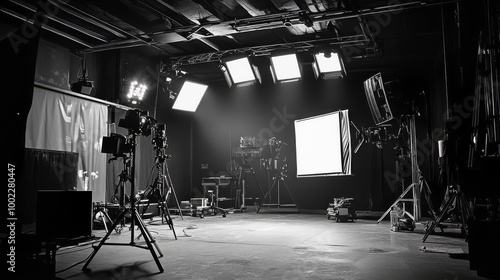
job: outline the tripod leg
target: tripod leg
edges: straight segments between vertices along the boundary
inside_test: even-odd
[[[243,210],[245,201],[244,202],[243,193],[244,187],[242,186],[242,182],[244,183],[242,176],[243,176],[243,169],[240,165],[238,172],[238,181],[237,186],[238,188],[236,192],[235,207],[235,208],[239,208],[242,210]]]
[[[176,232],[175,231],[172,218],[171,217],[167,207],[164,204],[163,209],[163,211],[166,215],[166,219],[168,224],[169,224],[170,229],[172,230],[175,238],[177,240]]]
[[[147,243],[149,239],[149,242],[154,245],[157,250],[160,258],[161,257],[164,256],[163,255],[155,239],[153,239],[151,234],[149,230],[147,228],[143,220],[142,219],[138,219],[138,222],[136,219],[136,221],[138,225],[138,229],[141,231],[141,235],[145,237],[146,244]],[[137,215],[137,217],[138,217],[140,218],[141,217]]]
[[[277,182],[276,177],[273,181],[273,182],[271,186],[264,196],[263,197],[262,202],[261,204],[257,206],[257,212],[258,214],[263,205],[270,193],[271,192],[278,181]]]
[[[183,220],[183,216],[181,208],[175,192],[174,186],[170,176],[170,174],[168,170],[168,167],[166,167],[166,171],[167,185],[173,194],[175,199],[178,210],[182,220]],[[167,209],[168,211],[168,206]]]
[[[438,219],[433,222],[432,223],[430,227],[427,230],[423,238],[423,242],[425,242],[427,238],[433,231],[438,224],[441,223],[442,220],[448,209],[456,198],[456,193],[453,194],[453,195],[449,197],[449,199],[444,206],[442,211],[438,217]]]
[[[163,223],[165,218],[165,220],[169,226],[170,229],[173,230],[174,236],[176,240],[177,238],[174,227],[173,226],[173,222],[167,207],[168,193],[167,195],[163,197],[159,194],[157,196],[158,204],[160,211],[161,218]]]
[[[430,197],[431,193],[430,188],[428,184],[425,180],[422,179],[420,185],[420,189],[421,193],[423,192],[428,205],[434,219],[436,219],[437,218],[436,213],[432,204],[431,198]]]
[[[283,184],[285,187],[289,195],[292,200],[293,203],[296,207],[300,214],[301,212],[301,211],[295,201],[287,185],[283,179],[281,179]]]
[[[179,214],[181,218],[181,220],[183,220],[183,216],[181,208],[176,195],[175,189],[171,185],[171,189],[174,196],[174,200],[175,199]],[[168,208],[167,209],[168,211]]]
[[[164,271],[162,266],[157,255],[156,254],[152,245],[153,243],[161,256],[159,257],[163,256],[163,255],[159,249],[158,245],[157,245],[155,240],[152,238],[150,233],[145,226],[137,211],[137,210],[131,215],[135,216],[132,218],[135,219],[142,234],[145,238],[144,238],[151,253],[161,273],[162,272]]]
[[[256,183],[257,184],[262,196],[266,195],[265,194],[263,191],[263,190],[256,176],[256,174],[253,168],[252,167],[252,171],[251,169],[253,177]]]
[[[103,210],[100,210],[101,214],[102,212],[103,218],[103,222],[106,232],[110,231],[109,230],[107,226],[107,221],[112,222],[112,220],[107,212]]]
[[[94,248],[94,250],[88,258],[87,262],[86,262],[82,268],[82,270],[85,270],[86,268],[92,260],[97,253],[98,251],[106,241],[111,233],[122,219],[124,219],[127,211],[127,209],[124,209],[120,214],[110,229],[99,243],[97,247]]]

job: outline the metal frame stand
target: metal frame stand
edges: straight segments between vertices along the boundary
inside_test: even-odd
[[[264,196],[262,202],[262,204],[258,206],[257,211],[258,214],[260,210],[263,206],[269,206],[267,207],[275,206],[279,208],[282,207],[293,207],[297,208],[298,212],[301,213],[301,212],[296,203],[289,189],[284,180],[285,177],[286,179],[286,173],[285,175],[283,171],[277,175],[273,177],[273,181],[269,189]],[[280,197],[280,182],[285,187],[289,195],[292,200],[293,204],[281,204]],[[271,192],[276,185],[277,187],[277,203],[272,204],[270,201],[266,205],[265,200],[269,197]]]
[[[153,195],[156,197],[159,209],[160,209],[160,215],[163,223],[168,223],[169,227],[173,232],[175,239],[177,239],[176,233],[174,228],[173,221],[170,215],[167,204],[169,194],[170,190],[165,192],[164,183],[166,180],[165,175],[159,174],[155,181],[155,187],[152,188]],[[150,205],[150,201],[148,201],[141,214],[141,217],[143,217],[145,212]]]
[[[410,141],[410,157],[412,169],[412,183],[389,208],[382,216],[377,223],[379,223],[390,212],[392,208],[400,202],[405,201],[413,203],[413,214],[406,211],[404,213],[411,217],[415,221],[419,221],[421,217],[420,199],[423,183],[424,181],[420,174],[417,162],[417,150],[416,135],[415,118],[415,114],[411,114],[409,129]],[[405,199],[404,196],[411,190],[412,192],[412,199]],[[415,187],[420,185],[420,188]]]
[[[462,229],[463,233],[467,236],[467,222],[469,218],[474,217],[472,211],[469,206],[464,194],[463,194],[458,187],[457,189],[450,189],[451,194],[445,204],[439,216],[431,224],[427,230],[422,240],[425,242],[429,235],[434,231],[435,227],[439,225],[444,217],[445,214],[449,212],[451,206],[455,201],[455,205],[460,213]]]
[[[245,160],[244,156],[242,160],[242,166],[241,164],[238,168],[238,186],[241,188],[237,190],[236,198],[237,196],[236,203],[240,202],[240,201],[237,200],[241,197],[241,201],[240,205],[239,209],[243,212],[246,208],[245,203],[245,177],[244,173],[251,173],[260,191],[262,196],[264,196],[264,193],[262,188],[256,176],[256,174],[254,168],[249,165]],[[238,192],[242,192],[240,193],[238,195]]]
[[[145,225],[136,208],[135,201],[135,196],[130,196],[131,202],[130,207],[124,208],[110,229],[104,237],[99,243],[97,247],[94,247],[94,251],[89,255],[88,259],[82,268],[84,271],[103,245],[127,245],[149,250],[157,265],[160,272],[163,272],[164,270],[159,260],[163,255],[159,247],[156,242],[152,237]],[[109,236],[119,223],[124,219],[126,214],[131,214],[131,239],[129,243],[106,243]],[[132,149],[131,153],[132,161],[132,167],[130,171],[131,194],[135,192],[134,175],[135,151],[135,135],[131,135],[131,141]],[[141,246],[136,244],[134,238],[134,231],[135,223],[137,223],[139,229],[144,237],[147,246]],[[155,252],[155,248],[159,253]]]
[[[216,215],[219,211],[222,212],[222,217],[226,217],[228,212],[227,210],[218,206],[218,201],[219,185],[215,185],[215,193],[214,190],[209,190],[205,189],[208,187],[204,186],[204,193],[209,193],[210,199],[209,207],[205,208],[202,208],[201,211],[200,218],[204,218],[206,211],[211,210],[212,210],[214,215]]]
[[[414,188],[418,187],[418,192],[420,193],[424,193],[426,197],[426,201],[428,202],[430,209],[434,218],[436,218],[435,212],[432,206],[432,204],[430,200],[430,189],[427,183],[423,177],[424,176],[420,176],[420,180],[418,184],[412,183],[398,198],[391,206],[381,217],[377,222],[378,223],[379,223],[384,219],[387,214],[389,214],[393,207],[395,207],[400,202],[414,202],[413,197],[412,199],[404,198],[407,194],[410,191],[414,192]],[[415,221],[416,220],[414,216],[412,214],[405,210],[403,213],[407,215]]]

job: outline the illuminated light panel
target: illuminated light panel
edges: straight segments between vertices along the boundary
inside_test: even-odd
[[[297,178],[307,177],[351,175],[351,163],[352,159],[351,152],[350,126],[348,110],[342,110],[336,112],[295,120],[295,129]]]
[[[227,69],[229,72],[234,83],[236,84],[248,82],[253,81],[255,81],[256,78],[253,71],[249,61],[247,57],[237,59],[225,62]]]
[[[330,57],[325,57],[324,54],[320,53],[319,54],[315,54],[315,57],[318,68],[320,73],[337,72],[342,71],[342,69],[340,59],[337,53],[332,53]]]
[[[313,64],[313,68],[314,72],[316,78],[328,79],[333,78],[338,78],[342,77],[344,73],[343,68],[342,61],[337,53],[331,53],[331,57],[325,57],[323,53],[319,53],[314,55],[315,60]]]
[[[301,74],[297,58],[295,54],[284,54],[286,55],[272,56],[271,58],[272,62],[272,66],[271,68],[274,74],[275,82],[283,81],[292,80],[297,80],[301,78]]]
[[[176,99],[173,105],[173,109],[186,111],[195,112],[205,93],[208,87],[208,85],[201,84],[186,80],[183,84],[181,89],[178,94]]]
[[[128,100],[134,104],[136,104],[141,101],[144,97],[146,89],[147,91],[147,86],[143,84],[139,84],[137,81],[133,81],[130,85],[127,95]]]

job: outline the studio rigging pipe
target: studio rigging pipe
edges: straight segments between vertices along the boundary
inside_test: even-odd
[[[445,32],[444,21],[444,10],[443,6],[444,4],[442,0],[441,1],[441,18],[442,38],[443,57],[444,75],[445,91],[445,95],[446,101],[445,99],[446,107],[446,116],[447,120],[450,117],[449,112],[449,106],[448,85],[447,69],[446,52]]]

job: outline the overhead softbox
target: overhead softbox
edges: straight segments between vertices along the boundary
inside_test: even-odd
[[[339,176],[346,175],[351,175],[351,143],[348,110],[342,110],[334,112],[302,119],[295,120],[296,159],[297,165],[297,177]]]

